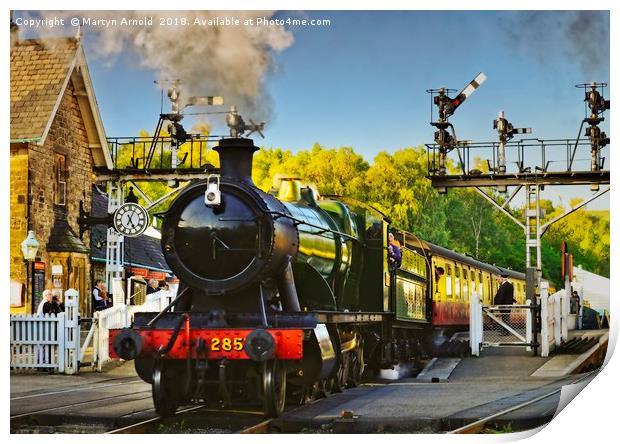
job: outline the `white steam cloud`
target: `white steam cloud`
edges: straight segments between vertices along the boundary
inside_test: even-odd
[[[93,48],[97,57],[112,62],[129,49],[139,57],[134,63],[153,70],[158,79],[181,79],[181,101],[191,96],[215,95],[224,97],[225,105],[238,105],[239,112],[251,119],[269,120],[271,112],[271,99],[265,88],[266,76],[276,71],[273,55],[290,47],[294,39],[292,33],[279,25],[256,26],[256,18],[271,18],[275,12],[265,11],[185,11],[181,12],[165,11],[94,11],[90,12],[44,12],[42,16],[73,18],[96,20],[109,20],[110,25],[83,26],[84,38],[95,39]],[[153,26],[120,26],[121,18],[141,20],[145,17],[153,17]],[[216,18],[238,18],[239,26],[213,25]],[[168,23],[181,23],[180,19],[185,18],[188,24],[184,26],[160,26],[161,18],[168,19]],[[254,19],[255,26],[244,26],[245,19]],[[194,25],[195,18],[201,20],[206,26]]]

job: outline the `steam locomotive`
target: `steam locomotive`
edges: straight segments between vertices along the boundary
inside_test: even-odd
[[[421,240],[409,233],[391,230],[401,244],[402,260],[398,266],[390,265],[388,240],[389,218],[367,205],[350,199],[320,196],[315,189],[294,178],[283,179],[279,190],[267,193],[256,187],[251,178],[253,154],[257,149],[250,138],[223,138],[215,149],[220,157],[220,175],[190,185],[181,192],[164,215],[161,243],[167,262],[181,282],[176,300],[162,313],[136,313],[132,328],[110,331],[111,356],[135,360],[136,373],[152,386],[154,405],[159,415],[168,415],[187,402],[215,402],[227,405],[248,402],[262,403],[266,415],[277,416],[288,402],[299,403],[358,384],[363,372],[392,367],[395,363],[436,355],[442,347],[452,346],[451,334],[464,328],[468,321],[469,295],[475,291],[489,302],[497,287],[498,268]],[[511,271],[517,301],[525,298],[525,275]]]

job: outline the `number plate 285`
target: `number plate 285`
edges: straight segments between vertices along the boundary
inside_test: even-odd
[[[233,352],[231,351],[239,352],[243,350],[245,339],[244,337],[211,337],[209,341],[209,349],[213,352]]]

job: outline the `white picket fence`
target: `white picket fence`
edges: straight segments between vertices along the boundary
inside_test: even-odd
[[[109,350],[109,329],[125,328],[132,325],[134,312],[159,312],[165,308],[175,297],[173,293],[161,290],[161,291],[148,295],[144,304],[140,305],[131,305],[119,304],[102,311],[95,312],[93,320],[93,325],[85,342],[83,348],[84,349],[89,345],[91,334],[93,338],[93,365],[97,371],[102,371],[104,364],[110,361]]]
[[[70,289],[65,292],[64,304],[65,311],[57,315],[10,315],[10,334],[11,370],[17,370],[48,369],[59,373],[72,374],[77,373],[78,369],[79,332],[78,318],[79,296],[77,290]]]
[[[76,374],[79,369],[79,362],[83,362],[88,348],[92,345],[93,359],[92,366],[98,371],[102,371],[105,363],[109,361],[109,329],[130,327],[135,312],[160,312],[174,299],[175,294],[163,290],[148,296],[145,303],[140,306],[120,304],[94,313],[93,323],[83,344],[80,349],[80,330],[78,320],[79,297],[77,290],[70,289],[65,292],[65,312],[55,315],[10,315],[10,326],[11,370],[47,369],[66,374]]]
[[[569,295],[565,290],[561,290],[549,296],[548,286],[548,282],[541,282],[540,304],[541,314],[541,357],[547,357],[552,350],[557,346],[568,340],[570,305],[570,299]]]

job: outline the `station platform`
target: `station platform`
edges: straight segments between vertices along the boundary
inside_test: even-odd
[[[385,432],[408,433],[439,433],[453,429],[484,416],[537,397],[555,388],[572,383],[583,376],[588,364],[597,353],[604,358],[607,342],[607,330],[581,331],[575,335],[593,335],[599,339],[596,345],[585,353],[553,355],[549,358],[535,357],[523,348],[485,348],[479,357],[451,358],[438,358],[429,362],[426,368],[416,378],[410,377],[397,380],[377,380],[326,398],[312,404],[288,412],[273,422],[273,430],[288,433],[323,431],[335,433],[368,433]],[[52,423],[54,417],[65,423],[90,422],[94,425],[93,433],[156,416],[153,409],[150,386],[139,379],[131,362],[114,364],[104,374],[83,368],[78,375],[69,376],[40,373],[10,373],[11,419],[37,415]],[[513,429],[529,429],[545,423],[553,418],[559,402],[559,394],[525,411],[516,412],[508,419]]]
[[[455,429],[484,417],[539,397],[556,389],[582,379],[591,357],[603,358],[607,347],[608,330],[574,331],[571,337],[593,336],[599,339],[595,346],[583,353],[554,355],[547,358],[538,357],[523,348],[485,348],[478,357],[432,359],[417,377],[371,383],[333,395],[308,407],[285,414],[273,423],[282,432],[299,432],[321,430],[336,433],[440,433]],[[556,413],[560,398],[560,392],[526,409],[507,415],[501,420],[513,430],[527,430],[549,422]],[[589,378],[596,376],[594,371]]]

